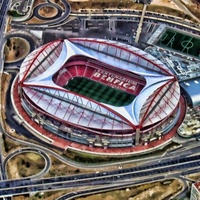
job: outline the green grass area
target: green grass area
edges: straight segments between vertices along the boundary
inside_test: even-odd
[[[200,38],[195,37],[191,35],[182,33],[183,32],[178,32],[174,30],[170,29],[166,29],[166,30],[161,37],[157,42],[156,45],[166,48],[174,50],[180,53],[187,54],[187,55],[196,57],[200,58]]]
[[[75,77],[67,83],[64,87],[69,90],[77,93],[92,99],[99,102],[115,106],[123,106],[128,105],[134,100],[135,96],[131,94],[129,94],[125,92],[108,86],[91,80],[86,78],[80,77]]]
[[[13,10],[9,10],[11,11],[8,11],[8,14],[14,17],[21,17],[25,15],[19,14],[17,11]]]

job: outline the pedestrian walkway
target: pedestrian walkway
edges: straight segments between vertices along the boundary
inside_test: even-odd
[[[161,33],[165,30],[166,26],[165,24],[160,24],[162,25],[159,25],[158,29],[154,32],[147,42],[148,45],[153,45],[158,39]]]

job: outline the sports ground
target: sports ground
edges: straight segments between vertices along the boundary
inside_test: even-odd
[[[169,49],[195,57],[200,58],[200,38],[195,37],[191,35],[180,32],[178,32],[172,29],[166,29],[164,33],[162,34],[161,38],[157,41],[156,45],[159,46]]]
[[[116,89],[111,87],[89,79],[81,77],[76,77],[72,79],[65,85],[65,88],[69,90],[77,93],[97,101],[100,102],[115,106],[123,106],[128,105],[132,102],[135,97],[136,96],[127,93],[121,90]]]

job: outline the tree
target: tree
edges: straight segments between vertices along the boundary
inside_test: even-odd
[[[8,10],[7,13],[7,15],[12,16],[13,16],[13,11],[12,10]]]

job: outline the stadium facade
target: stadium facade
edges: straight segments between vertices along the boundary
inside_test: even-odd
[[[163,135],[168,134],[177,122],[180,114],[180,89],[179,84],[176,78],[168,68],[160,61],[146,52],[132,46],[114,41],[91,38],[70,38],[72,39],[57,40],[42,46],[30,53],[23,62],[20,69],[18,82],[21,104],[30,117],[34,119],[40,126],[62,138],[74,142],[92,147],[109,148],[117,148],[130,147],[147,144],[152,141],[159,140]]]

